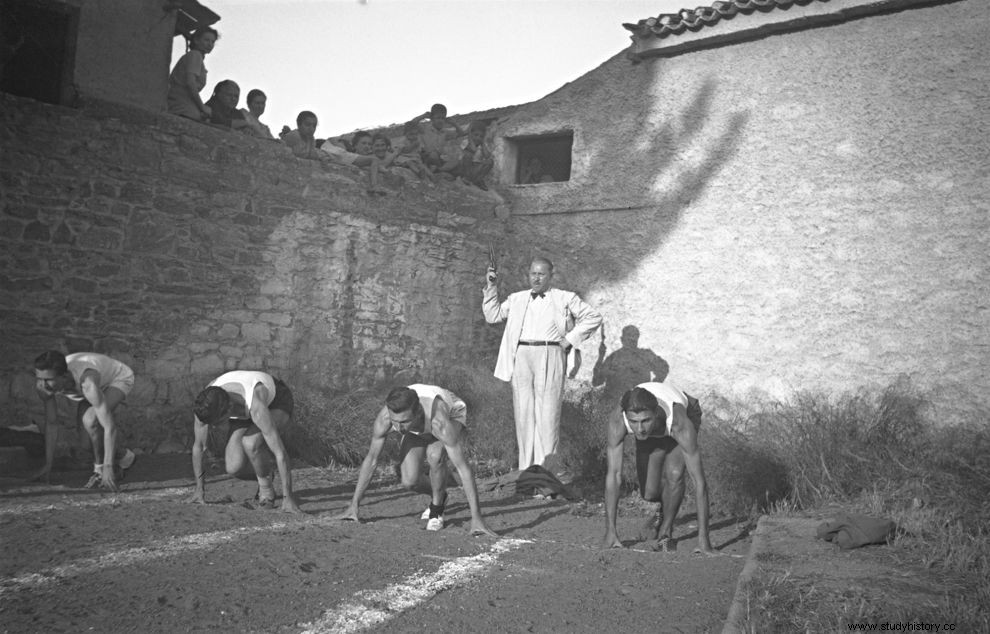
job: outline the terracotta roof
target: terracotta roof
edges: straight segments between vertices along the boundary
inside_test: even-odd
[[[637,37],[648,37],[653,36],[660,38],[679,35],[687,31],[697,31],[707,26],[712,26],[724,19],[729,19],[738,14],[748,14],[756,12],[767,12],[780,8],[785,9],[793,5],[803,6],[816,2],[826,2],[830,0],[717,0],[709,6],[701,6],[695,9],[683,9],[677,13],[665,14],[641,20],[634,24],[622,24]]]

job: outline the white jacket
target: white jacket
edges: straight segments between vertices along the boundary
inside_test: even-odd
[[[483,312],[487,322],[493,324],[505,320],[506,324],[495,369],[494,376],[505,381],[510,381],[513,373],[515,353],[520,338],[527,305],[531,298],[529,289],[511,294],[501,305],[498,299],[497,287],[490,288],[486,286],[483,291]],[[554,306],[554,319],[557,329],[572,346],[576,346],[589,337],[602,324],[602,316],[575,293],[551,287],[546,293],[546,297],[552,301]],[[568,331],[568,317],[573,317],[574,327]]]

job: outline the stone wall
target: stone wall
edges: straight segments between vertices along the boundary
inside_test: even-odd
[[[573,168],[570,182],[504,187],[513,211],[514,271],[536,249],[550,254],[569,285],[603,310],[609,351],[617,347],[620,328],[631,323],[642,331],[641,343],[670,361],[672,379],[687,388],[747,396],[752,390],[779,398],[807,389],[834,392],[887,384],[904,374],[932,395],[940,416],[983,416],[990,412],[990,142],[990,88],[984,75],[990,50],[990,4],[968,0],[739,42],[635,64],[620,55],[536,103],[521,107],[499,124],[498,138],[574,130]],[[595,356],[596,341],[585,345],[585,377]],[[505,170],[505,144],[497,148]]]
[[[168,437],[188,434],[191,397],[213,377],[229,369],[263,369],[281,377],[300,394],[326,395],[376,385],[402,368],[417,364],[428,377],[436,367],[494,348],[499,332],[484,323],[479,306],[489,241],[503,234],[503,224],[494,218],[495,198],[463,187],[428,187],[416,183],[392,188],[386,197],[368,197],[365,173],[355,168],[327,166],[293,157],[285,147],[166,115],[109,106],[98,112],[81,112],[0,94],[0,177],[3,187],[0,196],[0,425],[24,424],[40,414],[30,369],[32,358],[45,349],[100,351],[125,361],[137,372],[137,383],[121,416],[131,443],[147,449]]]

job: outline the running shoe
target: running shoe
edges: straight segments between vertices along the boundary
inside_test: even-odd
[[[92,489],[101,486],[102,482],[102,475],[98,472],[94,472],[86,483],[83,488],[88,489]]]
[[[444,518],[441,514],[441,516],[429,518],[427,524],[426,529],[429,531],[438,531],[443,529],[445,524]]]

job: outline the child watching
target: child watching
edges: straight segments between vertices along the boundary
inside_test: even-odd
[[[435,183],[435,177],[423,162],[421,157],[422,145],[419,123],[409,122],[403,126],[403,132],[405,139],[404,143],[394,158],[394,165],[408,169],[422,179]]]
[[[462,156],[457,171],[459,177],[485,191],[489,190],[484,180],[492,169],[494,164],[492,151],[486,141],[487,125],[482,121],[474,121],[469,125],[468,138],[462,143]]]
[[[381,185],[379,175],[380,161],[372,152],[372,138],[369,132],[359,131],[352,138],[351,143],[355,151],[351,152],[329,141],[322,145],[321,150],[333,160],[339,163],[369,169],[370,174],[368,194],[385,195],[386,191]]]
[[[294,155],[301,158],[316,160],[320,160],[322,156],[316,146],[315,133],[318,123],[316,115],[309,111],[301,111],[297,117],[297,128],[282,135],[282,139],[291,149]]]
[[[424,118],[429,118],[429,123],[421,127],[421,160],[433,173],[449,173],[455,170],[459,164],[459,159],[448,159],[445,154],[445,146],[448,141],[464,136],[466,132],[454,122],[447,119],[447,108],[442,104],[434,104],[429,111],[412,120],[411,123],[419,124]]]

